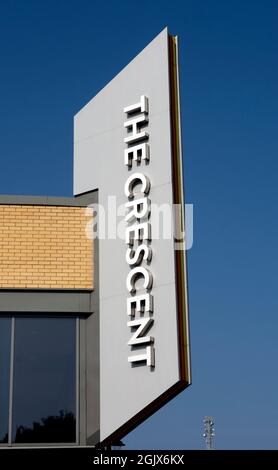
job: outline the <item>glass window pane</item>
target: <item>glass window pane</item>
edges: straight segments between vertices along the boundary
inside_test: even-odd
[[[11,319],[7,318],[0,318],[0,443],[8,443],[8,427],[9,405],[9,392],[10,370],[11,329]]]
[[[13,420],[12,441],[18,443],[76,442],[76,436],[76,318],[50,318],[15,318],[15,349],[13,403]]]

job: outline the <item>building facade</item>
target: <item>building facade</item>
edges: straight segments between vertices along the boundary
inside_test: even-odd
[[[190,362],[182,155],[180,123],[177,40],[165,29],[118,75],[74,117],[74,197],[64,198],[1,196],[0,204],[0,446],[107,446],[122,437],[191,383]],[[160,211],[166,216],[166,226],[160,231]]]
[[[93,315],[96,303],[94,274],[97,261],[94,242],[86,236],[86,227],[91,210],[86,207],[97,199],[93,192],[84,196],[73,198],[15,197],[10,196],[0,197],[1,236],[0,241],[0,352],[1,399],[0,404],[0,445],[53,444],[64,444],[85,445],[89,442],[99,442],[99,411],[98,407],[99,385],[99,336],[97,320]],[[86,335],[90,335],[91,340],[87,342]]]

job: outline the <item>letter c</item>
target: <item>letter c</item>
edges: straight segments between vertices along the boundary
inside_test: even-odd
[[[133,190],[135,186],[139,183],[143,184],[140,192],[141,192],[145,194],[149,194],[151,184],[149,178],[145,175],[141,173],[134,173],[126,180],[125,187],[125,194],[127,198],[133,198],[134,196]]]
[[[149,270],[143,267],[134,267],[129,273],[126,280],[126,284],[127,290],[131,293],[135,292],[136,290],[135,284],[138,278],[142,276],[143,276],[144,280],[144,286],[143,284],[144,289],[149,290],[151,289],[153,282],[153,277]]]

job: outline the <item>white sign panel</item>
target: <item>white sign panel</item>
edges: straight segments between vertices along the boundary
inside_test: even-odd
[[[179,135],[178,83],[176,74],[176,42],[165,30],[75,116],[74,145],[74,195],[98,189],[99,287],[100,344],[100,442],[111,442],[114,438],[122,436],[190,383],[185,260],[184,250],[177,250],[173,230],[169,230],[169,225],[177,223],[177,217],[172,218],[173,204],[183,203],[182,190],[182,171]]]

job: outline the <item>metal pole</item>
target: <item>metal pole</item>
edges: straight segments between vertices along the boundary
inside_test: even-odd
[[[204,431],[203,436],[205,439],[206,449],[209,450],[213,450],[214,448],[214,435],[215,437],[214,428],[214,421],[212,417],[208,416],[206,416],[203,421],[204,425]]]

